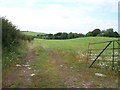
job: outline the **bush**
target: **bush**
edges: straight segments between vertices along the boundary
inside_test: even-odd
[[[11,49],[12,46],[16,46],[20,45],[21,40],[29,40],[29,41],[33,40],[33,37],[31,36],[27,36],[22,34],[19,29],[16,29],[18,28],[9,21],[9,20],[4,17],[2,17],[2,44],[3,48],[6,47],[4,48]]]

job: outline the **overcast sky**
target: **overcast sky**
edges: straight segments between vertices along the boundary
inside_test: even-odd
[[[95,29],[96,28],[98,28],[102,30],[110,28],[114,28],[115,31],[118,31],[118,1],[120,0],[0,0],[0,16],[6,16],[11,22],[17,26],[18,26],[19,29],[24,30],[39,32],[47,33],[66,32],[71,32],[84,33],[84,34]]]

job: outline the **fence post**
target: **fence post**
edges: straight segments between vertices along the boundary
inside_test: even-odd
[[[89,64],[89,62],[91,53],[90,46],[90,42],[88,45],[88,50],[86,63],[86,68]]]
[[[112,69],[114,69],[114,40],[113,42],[113,56],[112,65]]]

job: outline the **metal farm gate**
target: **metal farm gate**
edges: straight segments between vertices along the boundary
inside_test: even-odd
[[[88,48],[87,65],[88,63],[90,69],[91,66],[92,67],[97,67],[106,68],[110,68],[116,70],[120,70],[120,40],[111,40],[113,41],[109,41],[94,43],[89,43]]]

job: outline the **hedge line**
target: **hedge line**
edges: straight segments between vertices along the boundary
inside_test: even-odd
[[[31,36],[23,35],[18,28],[14,25],[7,19],[5,17],[1,17],[0,19],[2,20],[2,45],[3,49],[4,47],[8,49],[11,49],[12,46],[16,46],[20,44],[21,40],[29,40],[30,41],[34,38]]]

